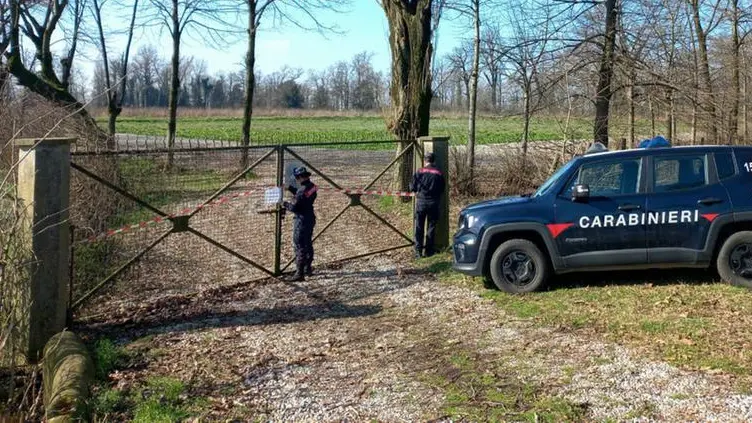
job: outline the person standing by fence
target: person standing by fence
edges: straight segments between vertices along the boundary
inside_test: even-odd
[[[314,203],[317,197],[317,193],[318,187],[310,181],[310,174],[305,167],[299,167],[293,170],[293,174],[300,188],[288,186],[288,190],[296,196],[294,202],[289,202],[285,201],[283,205],[288,210],[295,214],[293,230],[293,239],[296,256],[296,272],[290,281],[304,281],[306,276],[312,275],[312,264],[314,257],[314,252],[312,239],[316,220],[314,209]]]
[[[425,159],[426,165],[414,173],[410,187],[410,191],[416,193],[416,201],[414,219],[415,254],[416,258],[432,256],[435,252],[434,247],[434,242],[436,226],[439,216],[439,209],[441,198],[444,192],[445,177],[435,165],[435,157],[433,153],[427,153]]]

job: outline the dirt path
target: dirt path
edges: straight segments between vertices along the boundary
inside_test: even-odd
[[[144,359],[140,365],[117,373],[118,388],[126,388],[156,374],[183,379],[192,395],[207,398],[205,419],[261,419],[265,421],[412,421],[447,420],[447,415],[471,407],[468,420],[484,420],[491,414],[514,421],[516,414],[501,410],[509,404],[487,392],[481,397],[478,387],[501,395],[518,386],[520,393],[534,389],[536,401],[521,405],[521,393],[510,404],[543,411],[554,406],[540,404],[566,404],[578,412],[576,420],[745,421],[752,419],[752,396],[735,394],[724,376],[681,371],[664,363],[643,360],[625,348],[546,328],[538,328],[528,321],[512,319],[501,310],[469,289],[441,284],[430,275],[393,265],[404,255],[375,257],[324,271],[307,282],[293,285],[275,281],[209,291],[196,295],[165,298],[124,311],[114,311],[106,320],[84,319],[86,329],[125,342]]]

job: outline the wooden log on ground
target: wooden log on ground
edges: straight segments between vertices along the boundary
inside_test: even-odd
[[[94,380],[94,365],[86,347],[74,333],[65,331],[55,335],[49,340],[44,349],[43,375],[45,415],[49,422],[59,423],[71,421],[88,421],[85,406],[90,394],[90,388]]]

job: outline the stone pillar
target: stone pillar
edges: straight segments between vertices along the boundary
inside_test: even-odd
[[[442,252],[450,247],[449,198],[449,137],[420,137],[418,141],[421,145],[425,154],[433,152],[435,156],[435,165],[444,175],[446,183],[444,192],[440,206],[440,212],[437,224],[435,238],[435,247],[437,252]],[[419,154],[415,154],[416,166],[416,170],[424,165]]]
[[[45,345],[52,336],[65,329],[69,295],[69,280],[70,230],[68,221],[69,215],[70,173],[70,145],[76,140],[72,138],[49,138],[45,139],[23,139],[16,142],[18,149],[18,194],[24,208],[24,228],[25,244],[32,255],[29,271],[30,280],[23,295],[27,312],[24,321],[22,346],[28,361],[35,362],[39,359]]]

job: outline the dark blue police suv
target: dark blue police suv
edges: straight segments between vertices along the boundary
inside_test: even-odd
[[[519,293],[537,290],[553,275],[569,272],[686,267],[705,268],[715,265],[721,277],[731,284],[752,288],[752,147],[720,146],[641,148],[623,151],[587,153],[572,160],[559,169],[531,195],[499,198],[471,205],[461,210],[458,229],[453,240],[454,269],[465,274],[484,277],[487,282],[507,292]]]

